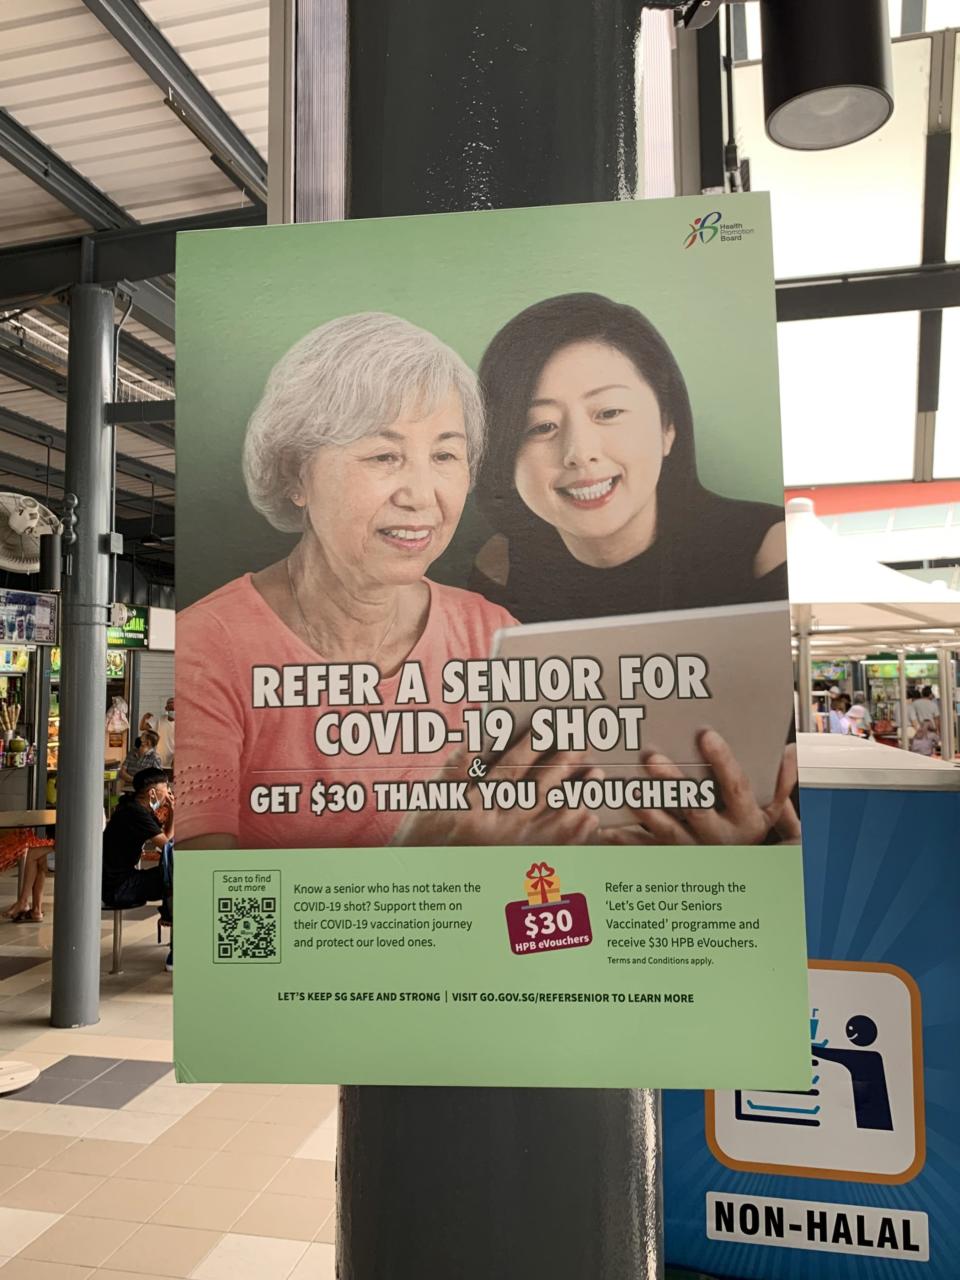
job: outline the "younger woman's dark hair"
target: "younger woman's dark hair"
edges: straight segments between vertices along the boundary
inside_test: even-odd
[[[688,391],[675,357],[661,334],[639,310],[595,293],[572,293],[547,299],[526,308],[500,329],[487,347],[478,370],[486,410],[487,443],[477,482],[477,494],[482,510],[497,530],[513,536],[530,530],[536,518],[518,496],[514,478],[516,457],[523,438],[529,406],[544,366],[560,349],[580,342],[598,342],[614,348],[629,358],[657,398],[664,428],[672,424],[676,434],[670,454],[665,458],[658,487],[659,507],[665,518],[678,517],[693,491],[700,489],[696,468],[692,413]]]

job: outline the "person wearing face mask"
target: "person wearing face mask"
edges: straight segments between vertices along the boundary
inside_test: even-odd
[[[553,297],[530,306],[505,324],[489,343],[478,368],[487,417],[488,442],[476,484],[480,508],[496,532],[478,553],[469,586],[510,611],[523,624],[787,600],[785,520],[782,506],[726,498],[703,487],[697,474],[692,406],[684,379],[672,350],[651,322],[633,307],[592,292]],[[724,794],[737,799],[719,812],[691,813],[685,823],[664,811],[642,816],[653,843],[755,843],[778,833],[794,840],[799,829],[789,798],[797,780],[794,747],[786,750],[773,804],[761,810],[727,743],[708,729],[699,736],[699,749]],[[678,765],[660,756],[646,762],[651,777],[682,778]]]
[[[174,801],[164,770],[147,767],[133,777],[133,792],[122,795],[103,832],[102,901],[106,908],[129,908],[143,905],[148,902],[160,902],[161,919],[172,921],[172,844],[174,837]],[[143,854],[153,848],[161,854],[160,864],[138,871],[137,866]],[[172,967],[172,955],[168,959],[168,967]]]
[[[173,770],[174,766],[175,744],[175,700],[172,695],[166,700],[164,713],[156,727],[159,743],[157,749],[163,769]]]

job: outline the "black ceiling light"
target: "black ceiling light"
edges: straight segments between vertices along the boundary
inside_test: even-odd
[[[894,109],[887,0],[760,0],[763,53],[762,61],[767,135],[781,146],[801,150],[825,150],[853,143],[875,132],[889,119]]]

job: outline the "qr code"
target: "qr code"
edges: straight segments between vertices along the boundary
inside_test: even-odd
[[[278,901],[276,896],[233,896],[216,898],[216,945],[217,959],[221,961],[275,961],[279,959],[278,944]]]

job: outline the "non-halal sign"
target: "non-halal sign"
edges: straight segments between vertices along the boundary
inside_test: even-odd
[[[122,626],[109,626],[107,632],[108,646],[116,648],[146,648],[148,639],[148,612],[146,608],[133,607],[129,609],[127,620]]]

